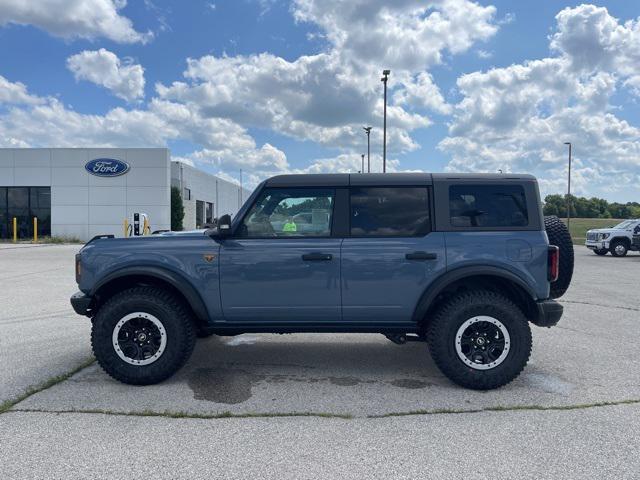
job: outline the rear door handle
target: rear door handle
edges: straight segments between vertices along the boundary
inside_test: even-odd
[[[305,261],[328,261],[332,260],[332,254],[316,253],[310,253],[308,254],[303,254],[302,256],[302,260]]]
[[[436,253],[432,253],[421,251],[415,251],[417,252],[408,253],[404,256],[408,260],[433,260],[437,259],[437,255]]]

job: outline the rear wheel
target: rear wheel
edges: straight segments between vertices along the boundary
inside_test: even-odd
[[[518,376],[525,366],[530,356],[532,341],[528,321],[518,307],[507,298],[495,292],[480,290],[463,293],[450,298],[435,314],[427,329],[427,340],[432,357],[439,368],[450,380],[464,387],[480,390],[487,390],[497,388],[510,382]]]
[[[604,248],[602,249],[595,249],[594,252],[596,255],[603,256],[607,254],[608,252],[608,250]]]
[[[625,241],[621,240],[614,240],[610,245],[610,251],[613,257],[623,257],[627,255],[628,251],[628,245]]]
[[[170,293],[160,289],[149,287],[136,287],[124,291],[110,298],[99,310],[93,320],[91,339],[94,353],[99,364],[110,376],[122,382],[130,384],[145,385],[157,383],[171,376],[188,360],[194,348],[196,336],[193,321],[182,303]]]

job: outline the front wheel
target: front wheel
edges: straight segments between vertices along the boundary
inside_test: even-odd
[[[439,308],[427,327],[427,341],[432,358],[440,370],[452,381],[464,387],[479,390],[486,390],[498,388],[514,380],[522,371],[529,359],[532,344],[531,333],[528,322],[521,310],[507,298],[493,291],[477,290],[455,295]]]
[[[113,378],[127,384],[144,385],[155,384],[169,377],[185,364],[192,352],[197,338],[192,319],[182,303],[170,293],[153,287],[135,287],[116,294],[101,307],[93,320],[91,339],[94,354],[100,366]]]
[[[627,255],[628,251],[628,247],[625,241],[620,240],[616,240],[610,244],[610,251],[613,257],[623,257]]]

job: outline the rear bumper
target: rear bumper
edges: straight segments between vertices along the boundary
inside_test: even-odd
[[[543,300],[536,303],[538,316],[530,321],[538,326],[545,327],[550,327],[557,324],[562,316],[563,312],[563,306],[555,300]]]
[[[75,312],[80,315],[91,316],[91,309],[93,298],[87,295],[80,291],[77,291],[70,299],[71,304]]]

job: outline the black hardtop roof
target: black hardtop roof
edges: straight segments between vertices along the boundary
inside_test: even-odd
[[[274,176],[266,180],[265,187],[310,187],[333,186],[381,186],[404,185],[431,185],[435,182],[455,180],[472,181],[535,181],[535,177],[526,174],[470,173],[440,173],[405,172],[401,173],[356,173],[350,174],[346,173],[326,174],[290,174]]]

